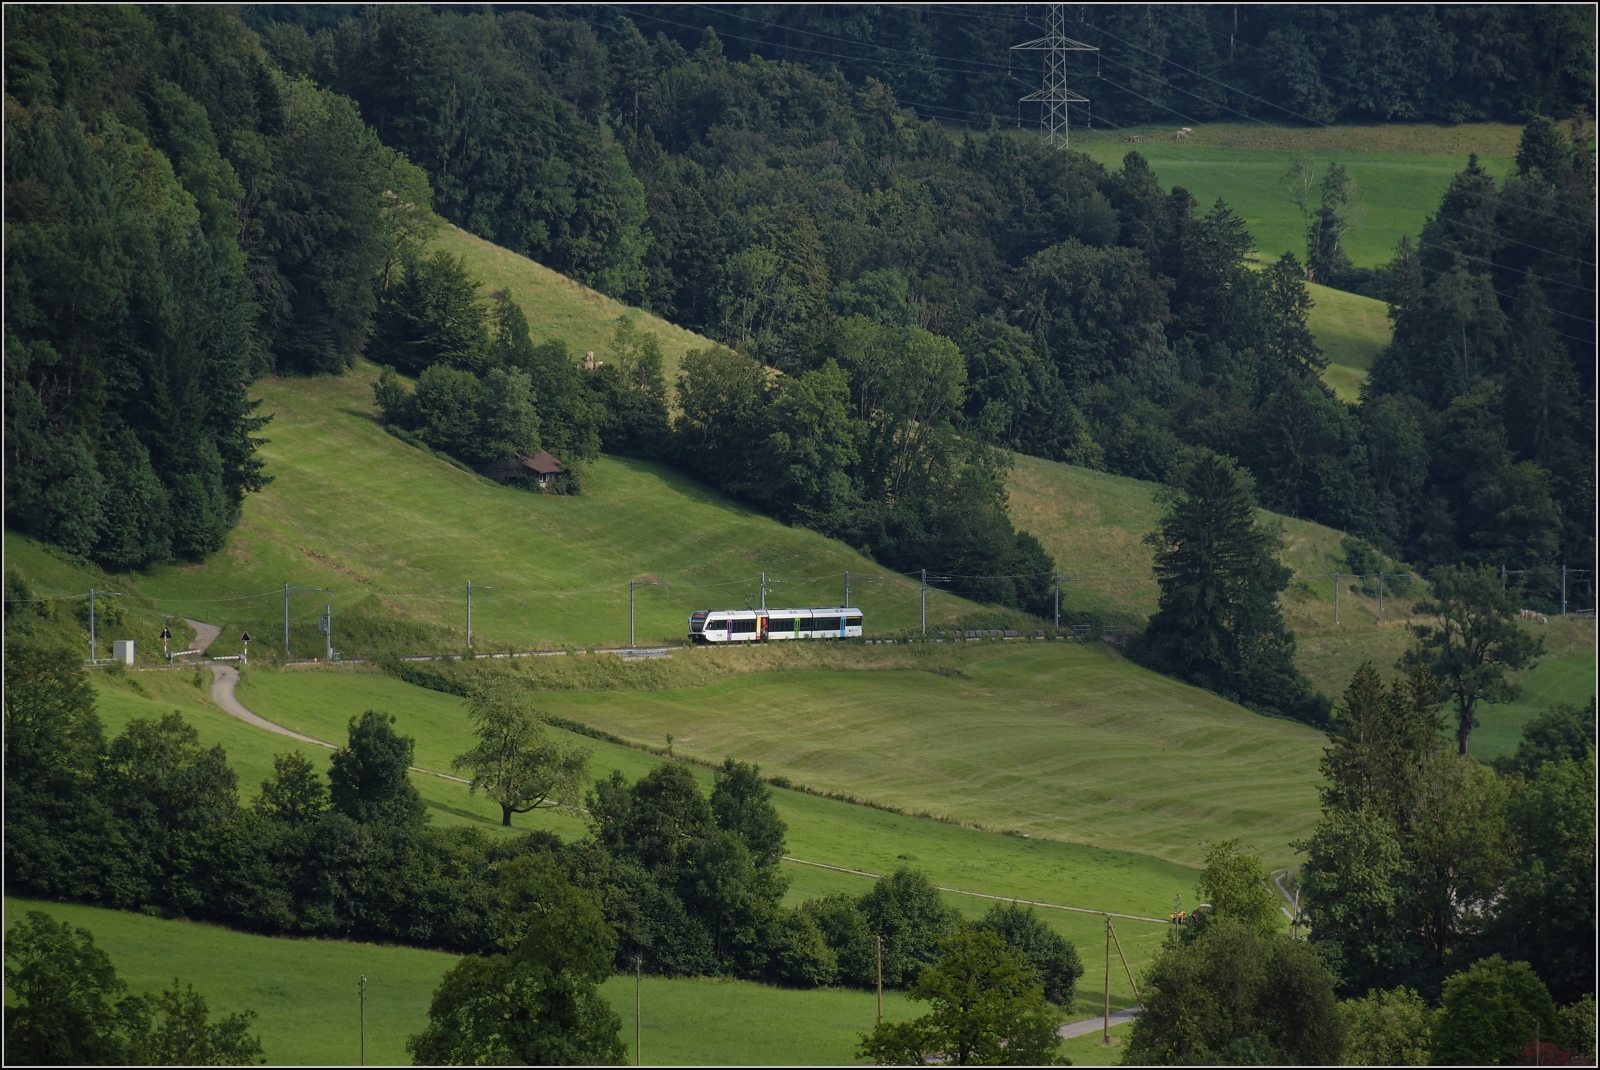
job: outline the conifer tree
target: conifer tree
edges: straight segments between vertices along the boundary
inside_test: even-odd
[[[1195,684],[1260,705],[1320,721],[1308,683],[1293,666],[1294,638],[1284,625],[1275,596],[1286,587],[1292,572],[1273,557],[1282,544],[1278,534],[1257,522],[1249,477],[1225,458],[1205,452],[1183,472],[1161,527],[1145,539],[1156,552],[1155,575],[1161,590],[1159,606],[1135,650],[1151,666],[1186,678]]]

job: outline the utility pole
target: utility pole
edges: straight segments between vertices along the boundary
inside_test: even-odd
[[[361,975],[359,981],[360,1005],[360,1064],[365,1066],[365,1018],[366,984],[365,976]]]
[[[1077,51],[1099,52],[1099,48],[1065,37],[1063,30],[1065,22],[1064,4],[1049,4],[1047,12],[1047,36],[1013,46],[1012,50],[1036,50],[1046,52],[1042,88],[1019,98],[1019,102],[1038,102],[1042,104],[1042,122],[1047,146],[1066,150],[1069,144],[1069,127],[1068,104],[1089,103],[1087,98],[1072,93],[1067,87],[1066,61],[1068,52]]]
[[[1336,627],[1339,623],[1339,593],[1341,574],[1337,570],[1334,574],[1334,599],[1335,621]]]
[[[1103,1024],[1103,1042],[1109,1046],[1109,962],[1111,943],[1111,922],[1108,914],[1105,918],[1106,926],[1105,957]]]
[[[1060,631],[1060,579],[1059,568],[1054,569],[1054,630],[1058,635]]]
[[[849,609],[850,593],[850,574],[847,569],[844,573],[844,597],[843,608]]]
[[[926,604],[927,582],[927,571],[924,567],[921,571],[921,633],[925,638],[926,632]]]
[[[471,598],[474,586],[469,579],[466,584],[466,644],[468,649],[472,648]],[[478,585],[476,589],[480,591],[493,590],[494,588],[482,585]]]
[[[1566,607],[1567,573],[1569,568],[1564,564],[1561,567],[1561,614],[1564,618],[1567,612]]]
[[[641,994],[642,982],[642,957],[636,956],[636,1042],[635,1046],[636,1056],[636,1066],[641,1065],[641,1018],[642,998]]]
[[[1115,942],[1119,957],[1123,964],[1131,986],[1136,1001],[1141,999],[1136,982],[1131,972],[1131,967],[1123,950],[1120,946],[1120,941],[1108,914],[1106,918],[1111,938]]]
[[[90,600],[90,649],[91,655],[90,659],[91,665],[97,661],[96,624],[96,591],[92,587],[89,592]]]
[[[881,1026],[882,1018],[882,940],[881,935],[876,935],[875,942],[877,985],[877,1021]]]
[[[326,660],[331,663],[333,659],[333,651],[331,637],[332,604],[330,599],[325,613],[319,622],[319,630],[326,636]]]
[[[760,599],[761,603],[761,611],[765,614],[766,608],[766,583],[765,572],[760,573],[761,591]]]
[[[290,585],[286,580],[283,585],[283,619],[284,623],[283,638],[283,655],[286,662],[290,656],[290,625],[289,621],[290,613]]]
[[[1377,602],[1378,620],[1381,621],[1383,614],[1383,587],[1384,573],[1380,571],[1378,574],[1378,597]]]

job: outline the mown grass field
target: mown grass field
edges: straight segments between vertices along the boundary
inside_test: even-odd
[[[1375,267],[1388,262],[1402,233],[1416,236],[1454,175],[1466,167],[1469,153],[1478,152],[1481,165],[1498,179],[1510,171],[1522,128],[1506,124],[1340,126],[1318,129],[1243,123],[1211,123],[1195,127],[1190,139],[1175,140],[1176,119],[1172,124],[1113,131],[1073,131],[1073,147],[1115,170],[1130,150],[1144,154],[1164,187],[1183,186],[1207,212],[1218,198],[1224,199],[1246,222],[1262,258],[1275,261],[1286,249],[1304,260],[1305,240],[1301,213],[1284,189],[1283,176],[1295,156],[1308,156],[1316,162],[1319,176],[1330,162],[1342,163],[1356,184],[1349,214],[1355,226],[1345,240],[1346,251],[1356,267]],[[1142,136],[1139,144],[1124,143],[1130,133]]]
[[[654,335],[661,345],[664,375],[670,392],[675,389],[679,365],[685,352],[714,345],[710,340],[644,311],[632,308],[536,262],[491,243],[447,223],[429,247],[463,259],[471,275],[484,284],[482,295],[489,299],[506,292],[525,312],[534,341],[561,340],[576,361],[592,350],[598,360],[613,361],[608,351],[617,327],[625,318],[633,318],[638,331]]]
[[[356,1065],[361,1055],[358,978],[366,976],[366,1061],[368,1065],[409,1064],[405,1040],[425,1028],[433,989],[458,957],[443,952],[357,943],[265,937],[185,921],[8,897],[5,901],[8,926],[29,910],[41,910],[58,920],[89,929],[133,992],[159,991],[177,976],[205,995],[213,1016],[251,1009],[260,1015],[254,1027],[271,1065]],[[874,993],[849,989],[789,990],[744,982],[646,977],[641,984],[641,1047],[645,1063],[676,1065],[825,1064],[854,1062],[859,1032],[870,1029],[877,1009]],[[630,1063],[634,1054],[635,981],[620,975],[603,984],[602,992],[622,1019]],[[918,1010],[897,991],[884,993],[884,1017],[895,1021],[914,1016]]]
[[[1304,726],[1252,714],[1211,695],[1138,668],[1102,644],[1021,642],[931,651],[925,668],[854,672],[807,669],[762,672],[653,691],[545,692],[537,702],[553,714],[658,747],[671,732],[676,753],[716,762],[729,755],[823,791],[849,793],[915,813],[1111,850],[1133,850],[1182,865],[1198,864],[1205,841],[1240,836],[1275,866],[1291,861],[1287,843],[1308,833],[1315,814],[1315,781],[1322,736]],[[1146,901],[1159,910],[1175,889],[1165,888]]]

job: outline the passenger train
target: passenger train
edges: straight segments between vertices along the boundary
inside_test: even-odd
[[[821,608],[817,609],[723,610],[696,610],[689,618],[691,642],[697,644],[764,642],[771,640],[849,638],[862,636],[862,610],[853,608]]]

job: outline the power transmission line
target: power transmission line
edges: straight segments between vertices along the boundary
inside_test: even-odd
[[[1066,54],[1075,51],[1100,52],[1097,47],[1066,37],[1063,31],[1065,19],[1062,4],[1049,4],[1046,36],[1012,46],[1012,50],[1046,52],[1046,57],[1042,88],[1019,98],[1019,103],[1038,102],[1044,105],[1043,124],[1047,146],[1065,149],[1069,147],[1069,126],[1068,103],[1089,104],[1089,99],[1072,93],[1067,87]]]

